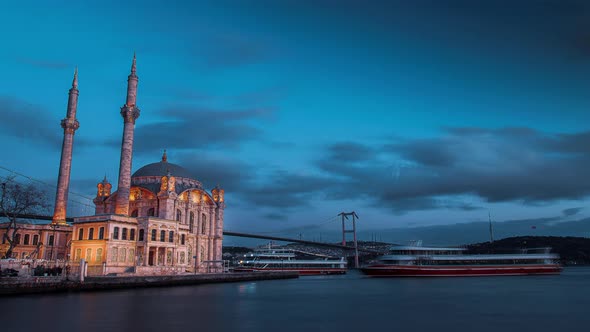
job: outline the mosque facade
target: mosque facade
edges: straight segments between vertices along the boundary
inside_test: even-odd
[[[49,224],[20,227],[24,231],[31,232],[30,240],[34,234],[46,234],[35,245],[42,243],[43,251],[38,257],[48,259],[62,258],[75,263],[84,260],[88,267],[88,275],[129,274],[140,275],[219,272],[222,268],[222,248],[225,201],[223,188],[215,187],[209,193],[188,169],[169,162],[165,151],[160,161],[146,165],[131,174],[135,124],[141,114],[137,104],[138,77],[136,71],[136,59],[134,55],[128,82],[126,103],[119,110],[123,120],[122,143],[117,190],[113,191],[113,185],[105,178],[97,184],[94,215],[74,218],[73,224],[66,222],[66,214],[75,131],[80,127],[76,117],[78,94],[77,70],[70,90],[66,118],[60,122],[64,132],[53,221]],[[50,236],[55,236],[50,243],[62,244],[47,258]],[[17,246],[14,251],[20,259],[22,249],[33,252],[33,248]],[[60,241],[56,241],[55,235],[61,235]]]

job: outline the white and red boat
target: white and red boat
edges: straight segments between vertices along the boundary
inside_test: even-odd
[[[244,255],[243,259],[238,262],[238,267],[234,268],[234,272],[274,271],[295,271],[302,275],[312,275],[345,274],[347,271],[347,261],[343,258],[334,258],[283,248],[274,248],[270,247],[257,249],[252,253]]]
[[[466,254],[464,248],[452,248],[422,247],[420,243],[416,245],[392,247],[390,253],[379,258],[377,262],[361,268],[362,272],[369,276],[382,277],[471,276],[490,276],[541,275],[558,274],[562,271],[562,267],[559,263],[559,255],[550,253],[550,248],[522,249],[520,253],[508,254]]]

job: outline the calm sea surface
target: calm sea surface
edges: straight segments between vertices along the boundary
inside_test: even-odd
[[[377,328],[390,331],[590,331],[590,267],[566,268],[561,276],[506,277],[374,279],[352,272],[345,276],[323,277],[303,277],[299,279],[116,291],[0,298],[0,314],[2,318],[2,331],[198,331],[361,331]]]

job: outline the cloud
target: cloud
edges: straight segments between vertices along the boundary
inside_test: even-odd
[[[396,213],[442,208],[467,210],[480,208],[471,204],[462,203],[461,197],[476,196],[488,202],[518,202],[526,204],[539,204],[568,199],[581,199],[590,194],[590,157],[585,149],[590,132],[572,134],[548,134],[525,128],[486,129],[482,128],[453,128],[445,130],[439,137],[429,139],[401,139],[381,146],[373,158],[361,162],[340,158],[332,152],[333,147],[328,148],[324,157],[315,164],[328,175],[340,180],[328,189],[326,197],[334,199],[365,199],[369,205],[390,209]],[[401,165],[408,166],[392,170],[392,165]],[[354,150],[363,148],[353,147],[350,154],[355,155]]]
[[[0,132],[4,135],[15,137],[22,140],[33,143],[36,145],[47,146],[53,149],[59,149],[61,145],[61,136],[63,132],[59,125],[59,120],[53,118],[49,116],[49,112],[41,106],[31,104],[25,101],[11,97],[0,96],[0,114],[2,115],[0,123]]]
[[[208,46],[204,48],[195,48],[193,52],[195,57],[200,58],[207,67],[214,68],[237,67],[248,65],[264,63],[276,57],[279,51],[270,45],[269,43],[236,33],[225,33],[207,37],[202,44]]]
[[[25,64],[41,68],[48,69],[62,69],[69,68],[73,67],[70,64],[62,62],[47,60],[34,59],[30,58],[22,57],[18,57],[17,61],[23,64]]]
[[[263,131],[257,127],[254,122],[265,118],[274,112],[273,108],[257,108],[241,110],[227,110],[180,106],[171,106],[158,111],[158,115],[165,120],[143,124],[140,117],[137,122],[137,126],[135,130],[135,141],[134,152],[141,153],[157,151],[165,149],[192,150],[204,149],[215,147],[235,148],[244,142],[260,138]],[[120,139],[113,139],[108,142],[113,147],[120,147]]]
[[[565,209],[562,211],[564,216],[570,217],[569,216],[577,215],[583,208],[584,207],[577,207],[575,208],[571,208]]]

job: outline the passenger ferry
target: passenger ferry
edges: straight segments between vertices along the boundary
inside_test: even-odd
[[[338,259],[291,249],[279,248],[272,248],[270,244],[267,248],[256,249],[253,253],[246,254],[239,262],[239,266],[233,269],[237,272],[272,271],[272,272],[281,271],[297,271],[300,275],[345,274],[347,271],[347,262],[344,257]]]
[[[522,249],[520,253],[506,254],[467,254],[465,248],[452,248],[424,247],[419,242],[408,246],[392,246],[390,253],[379,258],[377,262],[361,268],[362,272],[369,276],[393,277],[454,276],[489,276],[504,275],[508,276],[523,275],[541,275],[558,274],[562,271],[562,267],[559,263],[559,255],[550,253],[550,248]]]

